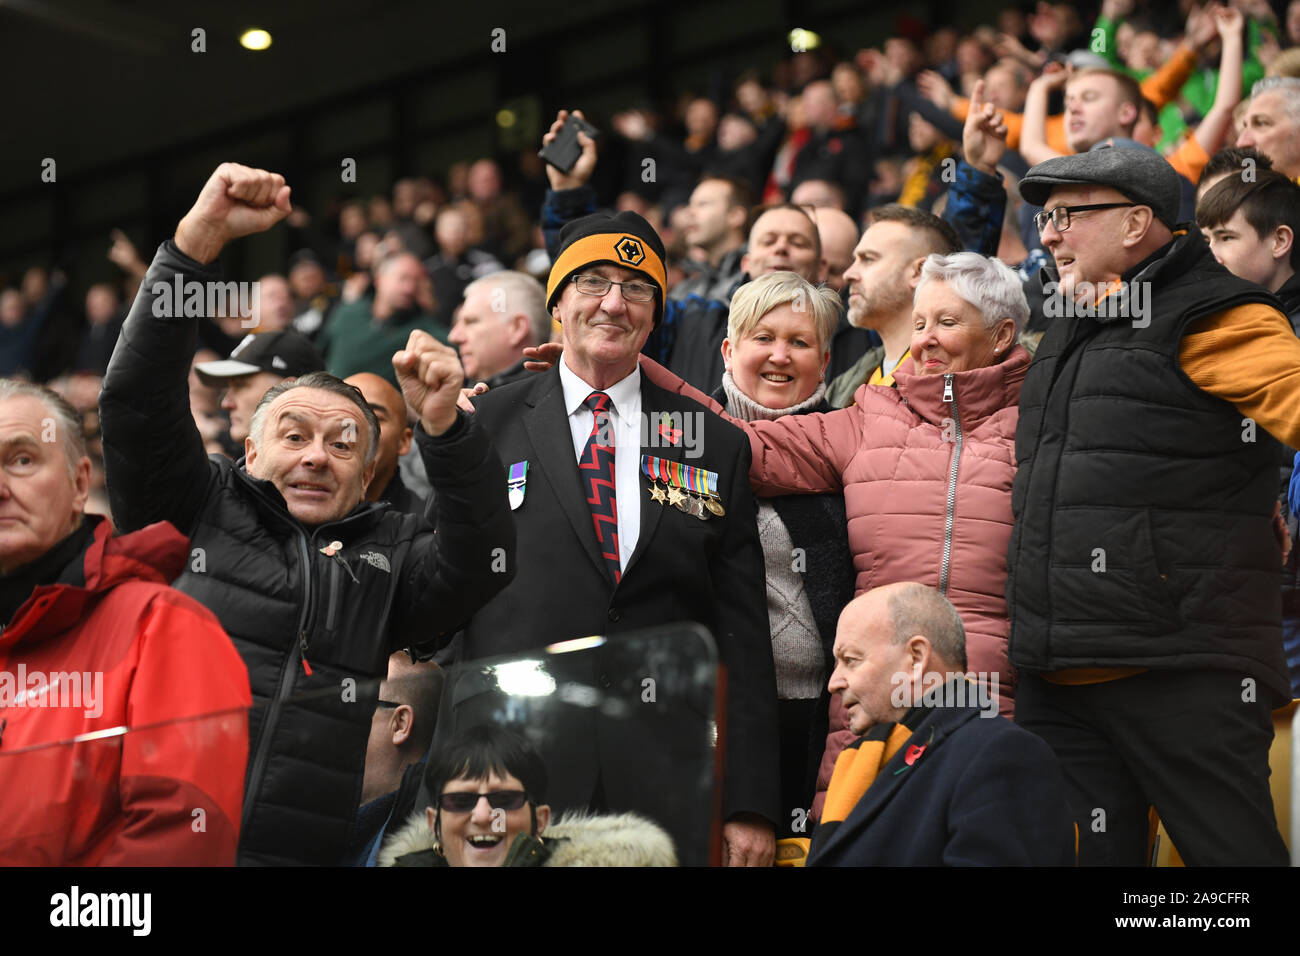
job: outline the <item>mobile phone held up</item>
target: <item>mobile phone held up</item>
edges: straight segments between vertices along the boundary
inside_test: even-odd
[[[538,156],[567,175],[581,156],[581,148],[577,139],[579,130],[594,139],[600,134],[594,126],[570,113],[555,140],[539,149]]]

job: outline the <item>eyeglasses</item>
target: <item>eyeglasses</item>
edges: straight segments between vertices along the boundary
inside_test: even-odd
[[[1050,211],[1039,211],[1033,219],[1041,237],[1049,220],[1058,232],[1064,232],[1069,229],[1071,222],[1071,214],[1080,212],[1129,207],[1134,207],[1140,204],[1129,202],[1091,204],[1072,206],[1059,206]]]
[[[581,274],[573,277],[573,281],[579,292],[595,296],[604,296],[610,291],[611,287],[617,285],[626,300],[638,302],[648,302],[654,299],[657,288],[654,284],[639,280],[631,280],[623,282],[616,282],[597,275]]]
[[[439,798],[439,805],[443,811],[451,813],[468,813],[473,811],[482,797],[486,797],[491,807],[498,810],[513,811],[521,809],[528,801],[525,791],[515,790],[485,793],[471,792],[445,792]]]

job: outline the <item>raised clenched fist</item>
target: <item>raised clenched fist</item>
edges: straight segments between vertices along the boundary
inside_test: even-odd
[[[194,204],[178,225],[174,240],[180,251],[199,262],[208,263],[216,259],[227,241],[268,229],[291,213],[290,190],[281,175],[232,163],[223,163],[214,172],[204,186]]]
[[[425,431],[431,436],[439,436],[454,424],[458,413],[457,404],[461,394],[464,372],[456,351],[440,342],[430,334],[421,330],[413,330],[410,335],[406,348],[394,354],[393,363],[399,386],[409,407],[420,419]]]

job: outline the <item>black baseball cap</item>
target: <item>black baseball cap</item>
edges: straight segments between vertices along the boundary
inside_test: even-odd
[[[324,358],[306,337],[294,330],[282,330],[268,333],[246,335],[227,359],[196,364],[195,369],[202,381],[210,387],[222,387],[227,379],[265,371],[287,378],[295,378],[312,372],[325,370]]]

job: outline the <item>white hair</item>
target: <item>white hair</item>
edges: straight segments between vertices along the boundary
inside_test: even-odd
[[[1251,100],[1263,93],[1278,92],[1282,94],[1284,111],[1293,123],[1300,125],[1300,78],[1283,76],[1271,76],[1255,81],[1251,91]]]
[[[534,346],[548,342],[551,334],[552,318],[546,307],[546,293],[544,287],[532,276],[516,271],[502,270],[479,278],[470,283],[464,290],[463,299],[468,299],[472,292],[481,287],[490,290],[500,288],[505,292],[507,308],[501,313],[502,322],[515,313],[523,313],[527,318]]]
[[[932,253],[925,260],[916,292],[917,296],[930,279],[944,281],[962,298],[979,309],[985,320],[986,328],[992,329],[1001,321],[1008,318],[1013,319],[1017,337],[1029,320],[1030,310],[1020,281],[1013,270],[995,258],[986,257],[974,252],[963,251],[944,256]]]

